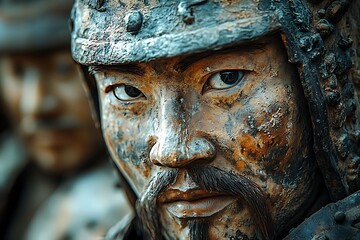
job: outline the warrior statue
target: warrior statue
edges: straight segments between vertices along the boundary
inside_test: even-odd
[[[136,199],[136,214],[128,224],[119,224],[108,233],[108,239],[342,239],[360,239],[360,115],[357,91],[360,81],[359,37],[360,1],[342,0],[153,0],[146,1],[124,0],[76,0],[72,13],[72,53],[75,60],[81,64],[96,107],[108,148],[117,166],[126,179]]]

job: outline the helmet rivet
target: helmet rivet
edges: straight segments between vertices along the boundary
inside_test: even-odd
[[[203,4],[204,3],[208,1],[206,0],[183,0],[179,3],[178,7],[178,11],[180,15],[181,15],[183,20],[186,24],[190,24],[194,22],[195,18],[193,15],[191,7],[195,5]]]
[[[103,8],[104,0],[97,0],[96,3],[96,9],[101,12],[102,12],[106,10],[104,6]]]
[[[143,18],[141,13],[137,11],[135,11],[126,15],[124,19],[126,24],[126,30],[131,33],[133,34],[137,34],[142,26]]]
[[[345,50],[346,49],[351,47],[353,43],[353,40],[349,37],[347,37],[341,36],[340,40],[338,42],[339,47]]]
[[[345,221],[346,216],[344,212],[340,211],[338,211],[334,214],[334,218],[337,223],[341,223]]]
[[[316,24],[316,28],[319,32],[322,37],[325,37],[330,35],[334,28],[334,26],[325,19],[320,19]]]
[[[320,18],[324,18],[324,17],[326,13],[325,9],[319,9],[317,12],[318,17]]]
[[[87,2],[90,7],[100,12],[102,12],[106,11],[106,8],[102,5],[104,5],[104,0],[88,0]]]
[[[194,16],[193,16],[190,8],[189,7],[187,2],[183,1],[178,5],[178,11],[182,17],[183,21],[187,24],[191,24],[194,20]]]
[[[315,236],[311,239],[314,240],[329,240],[329,238],[325,235],[318,235],[320,236]]]

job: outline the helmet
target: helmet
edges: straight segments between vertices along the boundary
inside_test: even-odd
[[[129,0],[123,1],[107,0],[76,0],[73,10],[72,53],[75,60],[84,66],[95,65],[110,65],[149,61],[157,59],[221,49],[260,38],[273,33],[279,33],[288,52],[289,61],[297,66],[302,86],[312,120],[315,152],[317,161],[332,200],[338,200],[360,189],[360,145],[359,104],[353,82],[359,84],[359,52],[354,52],[353,48],[359,47],[359,31],[357,27],[360,5],[359,1],[343,0],[220,0],[213,1],[199,0],[179,0],[169,1],[161,0],[141,1]],[[93,79],[88,75],[88,83],[94,88]],[[96,90],[92,93],[96,97]]]
[[[68,24],[69,15],[73,1],[69,0],[60,1],[54,0],[0,0],[0,52],[14,52],[35,51],[66,46],[70,46],[70,34]]]

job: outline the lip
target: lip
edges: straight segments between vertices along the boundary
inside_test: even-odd
[[[237,199],[232,196],[226,195],[221,193],[213,192],[208,192],[199,189],[186,191],[184,192],[172,189],[167,191],[159,197],[159,202],[162,203],[169,213],[178,218],[198,218],[209,217],[221,211]]]

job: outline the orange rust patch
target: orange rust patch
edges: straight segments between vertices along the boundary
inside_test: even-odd
[[[146,178],[148,178],[150,175],[151,171],[151,167],[147,164],[145,162],[144,167],[144,172],[143,172]]]
[[[245,157],[250,160],[257,161],[259,158],[260,157],[266,153],[266,149],[257,147],[257,143],[258,141],[249,134],[242,136],[240,140],[241,152]]]
[[[241,171],[239,172],[244,172],[245,170],[245,162],[241,160],[237,161],[235,166],[236,170]]]

